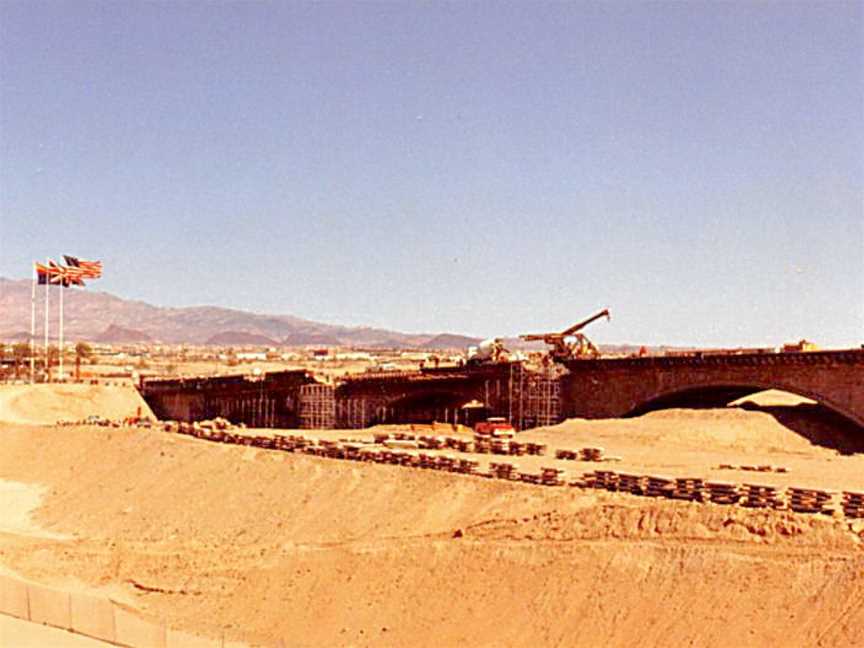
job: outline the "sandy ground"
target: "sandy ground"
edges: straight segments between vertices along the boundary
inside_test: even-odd
[[[0,565],[45,584],[109,592],[182,630],[271,646],[279,639],[292,646],[680,646],[847,646],[864,644],[864,556],[861,537],[844,520],[774,511],[666,501],[571,488],[548,488],[390,466],[370,465],[219,444],[147,430],[46,427],[0,424],[5,451],[0,455],[0,479],[37,488],[9,487],[19,495],[3,500],[20,523],[0,533]],[[856,434],[810,408],[765,406],[760,410],[664,411],[625,421],[575,421],[522,435],[558,447],[601,445],[624,460],[612,469],[833,488],[864,489],[864,455],[856,451]],[[713,471],[719,461],[787,466],[788,475]],[[512,459],[524,468],[555,463],[548,457]],[[559,462],[572,474],[594,469],[599,464]],[[33,512],[33,492],[41,496],[41,506]]]
[[[0,422],[34,425],[52,425],[60,420],[79,421],[91,415],[96,415],[113,420],[121,420],[127,417],[139,415],[152,417],[152,411],[132,385],[114,386],[75,384],[52,384],[18,385],[6,384],[0,386]]]

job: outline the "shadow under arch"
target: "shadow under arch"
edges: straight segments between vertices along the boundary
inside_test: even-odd
[[[376,422],[383,423],[411,423],[456,422],[461,408],[468,401],[464,393],[447,390],[431,390],[393,400],[384,407],[382,412],[376,413]]]
[[[767,413],[789,430],[806,438],[815,445],[836,450],[842,454],[864,453],[864,425],[857,420],[855,416],[829,402],[822,396],[784,385],[751,385],[704,385],[683,387],[664,392],[641,403],[626,414],[625,418],[637,417],[652,411],[671,408],[704,409],[727,408],[732,403],[748,396],[770,390],[780,391],[806,398],[815,402],[790,405],[765,405],[752,401],[745,401],[734,407],[751,411],[759,411]]]

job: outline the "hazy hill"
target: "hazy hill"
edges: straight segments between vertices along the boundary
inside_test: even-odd
[[[67,289],[64,299],[66,340],[80,340],[125,342],[150,340],[169,343],[271,345],[277,343],[288,345],[350,345],[370,347],[426,347],[428,342],[444,336],[429,334],[407,334],[376,328],[338,326],[316,322],[289,315],[266,315],[219,307],[203,306],[180,308],[160,307],[139,301],[123,299],[114,295],[89,289]],[[0,278],[0,339],[9,341],[26,338],[30,327],[31,297],[31,281]],[[57,288],[52,288],[50,337],[55,338],[57,333]],[[37,336],[42,336],[43,310],[43,297],[40,289],[37,305]],[[463,336],[451,336],[456,342]]]
[[[433,337],[420,345],[426,349],[464,349],[469,346],[478,344],[482,339],[460,335],[452,334],[440,334]]]
[[[211,336],[206,342],[206,344],[225,346],[235,345],[258,346],[277,346],[278,344],[275,340],[263,335],[239,331],[226,331]]]
[[[105,343],[144,343],[151,342],[153,338],[144,332],[119,326],[115,324],[111,324],[101,333],[92,339],[96,342]]]

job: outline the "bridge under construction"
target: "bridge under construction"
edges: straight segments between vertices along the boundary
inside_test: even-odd
[[[189,421],[220,417],[252,427],[316,429],[356,429],[384,423],[427,423],[435,421],[470,424],[479,417],[504,417],[517,429],[552,425],[566,418],[620,418],[666,407],[719,407],[744,396],[768,389],[779,389],[812,399],[864,428],[864,349],[783,353],[755,353],[628,358],[579,358],[532,370],[523,362],[504,362],[456,367],[428,368],[412,372],[349,376],[330,383],[319,382],[312,373],[304,370],[267,373],[261,376],[229,376],[205,378],[145,379],[139,389],[158,418]]]

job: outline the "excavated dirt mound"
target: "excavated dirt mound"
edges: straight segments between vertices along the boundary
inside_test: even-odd
[[[152,412],[137,390],[132,386],[68,384],[37,384],[33,385],[0,385],[0,422],[34,425],[51,425],[61,420],[80,421],[91,415],[95,415],[112,420],[119,420],[136,415],[153,417]]]
[[[43,531],[68,536],[68,540],[0,533],[0,558],[7,567],[49,584],[106,589],[184,630],[260,643],[311,646],[516,646],[557,645],[842,646],[864,644],[864,556],[859,539],[844,521],[782,512],[655,500],[568,488],[554,489],[390,466],[369,465],[218,444],[151,431],[89,428],[46,429],[9,426],[0,428],[5,448],[0,458],[0,478],[47,486],[34,521]]]

